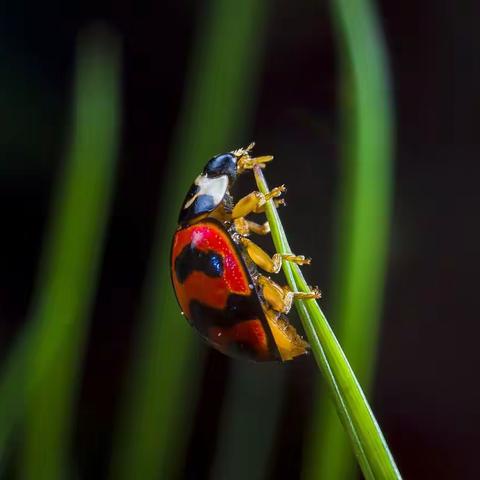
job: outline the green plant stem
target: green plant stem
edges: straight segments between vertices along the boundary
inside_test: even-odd
[[[116,38],[101,26],[84,32],[79,40],[74,106],[73,138],[54,202],[50,228],[38,281],[36,295],[32,308],[31,321],[19,346],[22,357],[15,356],[21,363],[19,372],[26,388],[20,395],[19,403],[26,406],[25,433],[21,462],[21,474],[23,479],[60,479],[67,473],[72,412],[79,380],[80,368],[92,302],[95,293],[103,241],[111,200],[116,157],[119,111],[118,106],[119,46]]]
[[[115,440],[110,476],[116,480],[174,478],[183,464],[184,447],[191,428],[191,413],[201,372],[202,356],[197,352],[198,338],[181,315],[171,285],[169,255],[171,240],[176,228],[177,213],[189,187],[212,154],[231,150],[231,146],[244,144],[243,130],[248,123],[259,63],[257,43],[263,31],[265,15],[265,2],[225,0],[212,0],[207,4],[208,13],[200,17],[201,23],[195,36],[188,72],[183,106],[177,126],[170,160],[159,207],[158,220],[152,256],[146,282],[141,317],[141,324],[126,396],[120,414],[120,425]]]
[[[366,479],[400,479],[400,475],[387,444],[357,380],[337,340],[317,302],[313,300],[295,301],[296,307],[301,319],[317,363],[327,383],[329,391],[334,401],[338,415],[350,439],[351,444],[363,473]],[[277,251],[283,253],[292,253],[287,238],[273,201],[268,201],[266,208],[266,214],[270,225],[273,241]],[[285,261],[282,267],[291,290],[308,292],[309,288],[298,266]],[[261,169],[256,167],[254,171],[259,190],[264,194],[269,191]]]

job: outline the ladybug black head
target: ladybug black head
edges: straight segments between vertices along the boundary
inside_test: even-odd
[[[203,173],[207,175],[209,178],[213,178],[225,175],[227,175],[231,184],[235,181],[237,174],[237,157],[230,153],[223,154],[217,155],[210,160],[206,165]]]

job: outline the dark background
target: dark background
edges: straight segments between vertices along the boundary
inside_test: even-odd
[[[480,35],[476,20],[480,17],[479,1],[448,2],[432,0],[420,3],[383,1],[378,4],[391,60],[397,128],[394,211],[388,278],[373,405],[403,475],[410,479],[479,478],[478,450],[480,420],[478,374],[478,247],[480,243],[478,215],[479,133]],[[101,0],[94,2],[10,2],[1,6],[0,35],[0,181],[2,232],[0,239],[0,343],[2,359],[23,324],[33,285],[53,185],[64,152],[77,31],[94,19],[106,20],[123,37],[123,125],[119,175],[91,331],[76,424],[75,457],[80,478],[103,478],[107,469],[115,409],[129,356],[144,277],[150,252],[164,166],[182,97],[186,63],[196,19],[204,13],[203,2],[108,2]],[[309,274],[326,294],[323,304],[328,313],[329,261],[333,246],[333,200],[338,178],[337,81],[336,58],[327,3],[319,1],[286,2],[275,1],[269,17],[266,47],[255,119],[251,128],[260,153],[274,153],[279,160],[269,172],[270,184],[287,182],[289,204],[308,205],[308,209],[288,208],[282,212],[292,243],[304,253],[322,252]],[[298,478],[302,444],[311,406],[313,363],[303,362],[288,367],[288,388],[270,472],[278,478]],[[209,352],[186,465],[185,478],[206,478],[212,456],[218,425],[218,403],[222,398],[230,365],[220,354]]]

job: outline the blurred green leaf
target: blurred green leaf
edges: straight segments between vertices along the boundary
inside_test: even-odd
[[[95,291],[99,263],[110,204],[118,137],[119,110],[118,105],[119,52],[117,39],[101,25],[84,32],[79,41],[71,144],[53,203],[52,213],[28,324],[6,362],[2,372],[0,384],[0,459],[4,468],[5,456],[14,428],[27,408],[25,448],[22,464],[23,478],[58,478],[64,474],[70,442],[71,412],[76,391],[80,365],[92,302]]]
[[[343,426],[349,436],[351,445],[366,479],[399,479],[400,475],[385,440],[360,386],[337,340],[317,302],[313,300],[295,301],[295,303],[319,368],[323,375]],[[266,208],[266,213],[271,229],[272,236],[277,252],[290,253],[291,249],[273,201],[268,201]],[[283,268],[288,284],[293,291],[309,292],[309,287],[297,265],[284,260]],[[255,175],[259,190],[263,193],[268,193],[268,188],[261,169],[256,166]]]
[[[24,449],[21,463],[23,479],[61,479],[66,473],[70,443],[72,411],[81,373],[81,364],[91,308],[96,288],[101,253],[111,200],[118,138],[119,110],[119,42],[105,27],[98,25],[82,33],[78,42],[78,56],[75,85],[73,138],[53,205],[51,224],[31,317],[36,330],[33,341],[29,343],[26,385],[26,416]]]
[[[345,1],[334,0],[332,7],[340,60],[341,118],[343,158],[339,190],[337,218],[339,222],[336,261],[334,267],[334,305],[332,310],[337,321],[338,336],[349,359],[366,392],[370,391],[374,372],[379,326],[383,302],[392,193],[392,112],[389,85],[389,74],[384,41],[376,16],[373,3],[368,0]],[[354,475],[354,464],[346,436],[340,427],[333,406],[318,393],[318,407],[314,413],[310,442],[306,444],[305,478],[349,479]]]
[[[219,480],[241,480],[245,479],[254,480],[261,480],[267,478],[280,415],[285,394],[285,387],[286,379],[284,366],[279,364],[261,364],[239,360],[234,362],[220,420],[220,427],[216,445],[215,457],[209,478]]]
[[[8,356],[0,377],[0,471],[4,469],[6,456],[13,432],[28,407],[28,412],[23,470],[25,478],[57,478],[63,471],[69,446],[70,416],[91,303],[94,295],[103,237],[110,204],[118,136],[118,87],[119,69],[117,41],[103,26],[84,32],[79,41],[71,144],[53,203],[51,216],[28,322],[17,343]]]
[[[176,228],[177,212],[190,185],[210,156],[246,144],[243,134],[253,106],[252,96],[258,69],[258,56],[257,39],[263,27],[264,3],[253,0],[211,0],[200,20],[191,55],[183,107],[179,119],[159,208],[157,228],[149,271],[147,275],[139,336],[125,401],[115,442],[111,473],[113,479],[133,479],[172,478],[183,461],[183,452],[191,421],[191,413],[201,371],[202,358],[196,347],[200,342],[180,314],[170,281],[169,255],[171,239]]]

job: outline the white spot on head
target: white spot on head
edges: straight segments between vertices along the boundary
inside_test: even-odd
[[[200,188],[195,195],[184,204],[184,209],[188,209],[194,202],[198,196],[204,195],[208,195],[212,197],[215,205],[220,204],[224,196],[228,186],[228,177],[224,175],[214,178],[210,178],[205,175],[199,175],[196,179],[194,183]]]

